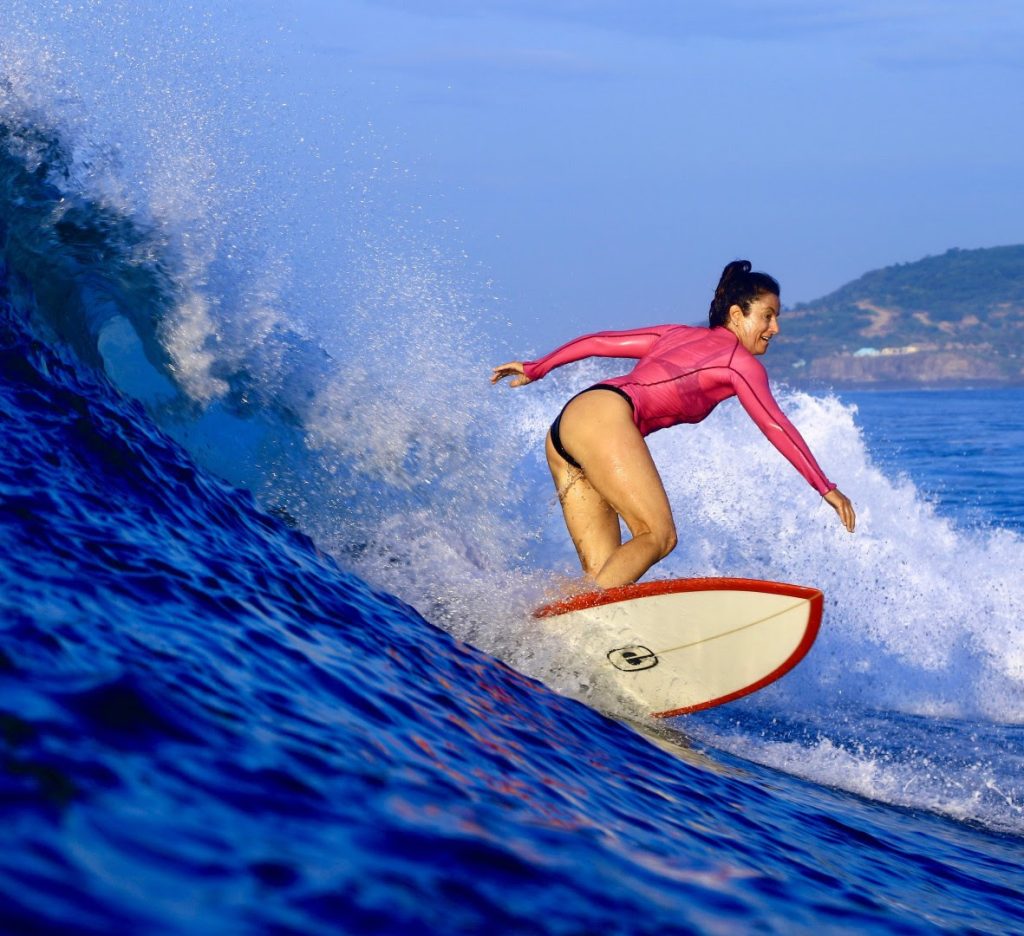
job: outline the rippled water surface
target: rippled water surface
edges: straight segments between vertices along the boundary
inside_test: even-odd
[[[780,400],[826,469],[858,506],[859,530],[851,537],[730,402],[701,424],[651,436],[682,536],[657,575],[738,575],[815,584],[827,594],[823,631],[806,661],[779,683],[732,705],[657,725],[612,694],[580,664],[579,636],[540,626],[528,613],[575,563],[542,462],[542,431],[569,394],[620,365],[584,363],[512,394],[486,385],[492,321],[443,247],[379,210],[380,173],[309,198],[305,166],[268,167],[280,118],[216,17],[146,24],[129,5],[103,0],[119,16],[90,19],[75,7],[18,2],[19,26],[0,35],[0,658],[0,928],[7,932],[583,933],[746,932],[1019,932],[1024,824],[1024,453],[1020,390],[818,395],[779,390]],[[151,51],[144,61],[116,55],[126,30]],[[337,237],[341,204],[354,230]]]

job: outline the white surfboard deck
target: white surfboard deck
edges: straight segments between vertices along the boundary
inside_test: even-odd
[[[536,618],[558,618],[559,624],[570,629],[576,626],[600,637],[587,642],[594,655],[593,664],[658,718],[691,713],[733,701],[765,687],[792,670],[810,650],[820,627],[824,598],[821,591],[808,587],[748,579],[714,578],[655,581],[576,596],[544,606],[535,612]]]

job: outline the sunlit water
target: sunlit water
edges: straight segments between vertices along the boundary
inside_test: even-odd
[[[3,264],[0,280],[0,549],[0,794],[8,843],[0,858],[1,918],[8,930],[394,932],[932,931],[1014,932],[1020,926],[1023,802],[1024,625],[1021,391],[816,396],[780,391],[780,399],[827,471],[858,506],[859,530],[852,537],[730,401],[703,424],[652,436],[682,537],[657,575],[739,575],[811,583],[827,594],[824,629],[808,660],[778,684],[741,702],[656,728],[582,670],[573,635],[538,628],[527,612],[574,563],[540,454],[544,428],[572,391],[615,369],[615,361],[577,365],[519,391],[490,388],[485,376],[509,339],[463,258],[401,199],[402,180],[369,138],[353,135],[348,163],[326,166],[315,153],[281,148],[276,130],[311,122],[317,114],[276,115],[288,49],[246,42],[257,27],[221,13],[146,21],[124,3],[19,5],[19,28],[0,37],[0,187]]]

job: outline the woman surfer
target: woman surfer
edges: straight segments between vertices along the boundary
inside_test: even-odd
[[[546,440],[546,454],[567,525],[586,577],[604,588],[632,583],[674,549],[677,539],[669,501],[644,437],[656,430],[681,423],[700,423],[721,401],[736,395],[757,426],[836,512],[848,531],[854,531],[855,515],[852,503],[825,476],[800,434],[780,410],[771,393],[764,366],[756,360],[779,330],[780,290],[776,279],[751,269],[749,261],[734,261],[725,267],[710,307],[709,327],[665,325],[626,331],[602,332],[577,338],[536,361],[506,363],[493,369],[492,384],[510,376],[512,388],[543,378],[553,368],[592,356],[639,359],[631,373],[600,382],[570,399],[552,425]],[[621,543],[620,516],[633,537]]]

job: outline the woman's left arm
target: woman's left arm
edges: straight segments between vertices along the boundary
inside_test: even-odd
[[[513,377],[509,385],[512,387],[519,387],[532,382],[530,377],[526,376],[523,362],[510,362],[497,366],[492,369],[491,382],[496,383],[506,377]]]
[[[510,386],[519,387],[542,378],[553,369],[589,357],[605,357],[642,358],[664,333],[675,326],[661,325],[622,331],[608,331],[585,335],[574,339],[537,360],[508,362],[492,369],[491,383],[496,383],[505,377],[511,376]]]
[[[537,360],[523,362],[524,374],[530,380],[539,380],[555,368],[590,357],[642,358],[665,332],[676,326],[660,325],[622,331],[605,331],[582,336],[572,340]]]

